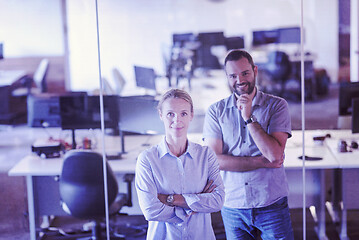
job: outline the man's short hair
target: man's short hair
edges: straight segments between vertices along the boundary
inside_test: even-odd
[[[227,55],[224,61],[224,66],[226,66],[227,62],[230,61],[236,61],[241,59],[242,58],[246,58],[251,65],[254,70],[255,65],[253,60],[250,54],[247,52],[243,50],[239,49],[233,49],[235,50],[231,50]]]

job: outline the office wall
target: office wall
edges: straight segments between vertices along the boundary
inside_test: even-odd
[[[49,1],[43,0],[13,0],[9,1],[5,0],[0,0],[0,42],[4,43],[4,58],[23,57],[50,56],[62,56],[64,51],[63,46],[62,27],[60,7],[60,0],[53,0]]]
[[[252,31],[297,25],[300,23],[300,1],[288,0],[273,0],[269,1],[257,0],[252,1],[238,0],[229,0],[217,2],[206,0],[152,0],[135,0],[131,1],[121,0],[100,0],[99,5],[99,17],[102,75],[112,83],[111,69],[115,67],[119,68],[126,80],[133,84],[134,80],[133,65],[138,64],[153,67],[160,75],[165,70],[162,55],[164,49],[169,46],[173,32],[185,32],[224,31],[227,36],[245,35],[246,47],[250,47]],[[60,55],[64,53],[61,17],[61,0],[48,1],[44,0],[16,0],[10,1],[0,0],[0,40],[5,43],[5,57],[12,57],[38,55]],[[71,86],[72,90],[91,90],[99,87],[95,9],[94,1],[79,0],[75,1],[67,1],[69,43],[70,53],[69,57],[70,65]],[[316,55],[315,66],[325,68],[335,83],[338,69],[338,25],[337,0],[304,1],[305,35],[306,44],[305,49]]]
[[[219,2],[204,0],[190,1],[192,0],[170,1],[159,0],[153,1],[140,0],[132,1],[118,1],[104,0],[99,2],[99,16],[102,74],[111,82],[111,67],[118,67],[128,81],[134,82],[133,64],[137,64],[152,67],[160,74],[164,72],[163,50],[170,45],[172,33],[216,31],[224,31],[226,36],[244,35],[248,49],[252,39],[252,31],[257,30],[299,25],[300,21],[300,1],[285,1],[281,0],[263,1],[246,1],[230,0]],[[310,51],[316,56],[315,66],[325,68],[331,76],[333,81],[336,81],[338,65],[337,42],[338,35],[337,0],[319,0],[315,1],[305,1],[305,37],[306,43],[305,50]],[[71,42],[71,55],[72,66],[82,66],[71,70],[72,75],[76,80],[72,82],[74,88],[80,88],[98,76],[95,49],[96,44],[93,40],[85,41],[91,38],[95,39],[95,28],[89,24],[94,22],[94,7],[79,1],[72,1],[68,3],[69,15],[69,30]],[[84,52],[93,58],[84,59]],[[84,30],[84,23],[92,28]],[[76,19],[80,12],[80,20]],[[85,75],[87,79],[80,80]],[[72,39],[77,39],[75,43]],[[87,69],[86,73],[82,69]]]

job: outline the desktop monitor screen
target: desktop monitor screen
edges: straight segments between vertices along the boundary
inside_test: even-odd
[[[119,123],[119,129],[124,132],[128,132],[144,134],[164,134],[164,129],[163,122],[160,120],[157,109],[158,102],[159,101],[150,96],[132,96],[128,97],[120,97],[118,107],[119,105],[119,116],[120,114]]]
[[[28,116],[27,121],[29,127],[61,127],[60,104],[59,102],[60,96],[85,96],[88,94],[85,92],[67,92],[60,94],[52,93],[32,94],[27,97],[27,112]]]
[[[359,98],[359,82],[350,82],[346,83],[341,83],[339,89],[339,114],[340,116],[351,115],[353,111],[352,106],[352,99],[357,98]]]
[[[227,50],[236,49],[241,49],[245,47],[244,44],[244,37],[237,36],[239,37],[228,37],[225,39],[225,43]]]
[[[278,40],[278,30],[269,30],[265,31],[253,31],[253,37],[252,42],[253,46],[263,45],[272,43],[276,43]]]
[[[61,129],[82,129],[101,128],[100,100],[100,96],[61,96],[59,100],[60,107],[61,125]],[[117,96],[103,96],[104,112],[104,118],[105,128],[117,128],[118,124],[118,115]]]
[[[29,95],[27,98],[27,110],[28,118],[27,122],[29,127],[60,127],[61,125],[60,111],[59,102],[59,96],[55,95],[45,94],[37,94],[33,95]]]
[[[179,34],[173,34],[172,36],[173,40],[173,44],[176,45],[178,43],[179,43],[181,47],[185,42],[189,42],[195,40],[195,37],[193,33],[183,33]]]
[[[152,90],[156,90],[156,86],[155,82],[156,76],[154,70],[155,69],[138,66],[134,66],[135,75],[136,83],[137,87],[141,87]]]
[[[215,46],[216,45],[225,45],[225,40],[224,33],[222,32],[203,32],[198,34],[198,41],[203,45]]]
[[[278,43],[300,43],[300,36],[301,32],[300,31],[300,27],[292,27],[290,28],[279,28],[278,31]]]

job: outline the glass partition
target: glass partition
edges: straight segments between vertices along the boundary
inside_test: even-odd
[[[200,0],[170,1],[161,0],[153,1],[142,0],[126,1],[60,1],[53,3],[35,0],[30,7],[20,7],[24,4],[5,4],[0,15],[5,17],[0,38],[3,59],[0,59],[0,79],[17,78],[16,88],[22,89],[13,93],[0,111],[1,118],[8,109],[18,122],[5,123],[0,119],[1,146],[8,146],[7,133],[14,143],[10,151],[4,147],[4,158],[1,163],[12,179],[18,172],[10,170],[33,151],[37,154],[48,157],[39,168],[40,176],[32,177],[26,176],[26,183],[21,183],[30,200],[37,195],[36,188],[57,189],[62,161],[57,162],[57,171],[47,175],[48,164],[55,166],[59,151],[75,149],[94,149],[104,157],[116,176],[120,193],[128,194],[132,192],[132,201],[127,201],[120,211],[132,215],[142,215],[133,183],[135,160],[140,152],[159,142],[162,138],[164,130],[156,109],[159,97],[168,89],[176,87],[188,91],[193,98],[195,115],[189,130],[191,140],[204,144],[201,139],[205,112],[212,103],[229,96],[230,92],[223,69],[223,61],[228,49],[243,48],[251,53],[259,69],[257,85],[261,91],[280,96],[287,100],[291,117],[292,137],[287,141],[284,164],[289,184],[289,205],[293,219],[298,224],[304,216],[307,224],[294,233],[300,238],[301,233],[316,234],[314,227],[320,236],[325,236],[325,218],[326,206],[334,223],[341,223],[337,213],[347,214],[339,204],[346,197],[347,206],[355,208],[356,196],[341,196],[342,184],[356,174],[342,170],[338,149],[355,152],[356,135],[351,134],[351,122],[341,116],[339,110],[340,85],[348,80],[348,49],[343,49],[348,36],[348,24],[344,15],[350,11],[335,1],[258,1],[247,2],[231,0],[221,1]],[[30,232],[33,237],[36,226],[54,223],[51,215],[67,216],[58,203],[59,197],[58,192],[47,206],[38,213],[29,204]],[[46,84],[36,83],[34,77],[39,75],[46,76]],[[58,150],[48,153],[43,151],[44,142]],[[0,85],[1,97],[8,96],[8,86]],[[303,18],[303,50],[300,44],[301,18]],[[33,88],[43,89],[47,93],[32,92]],[[307,160],[303,163],[300,157],[306,154]],[[28,24],[18,25],[19,18]],[[8,159],[19,159],[14,163],[9,163]],[[17,199],[22,198],[14,193],[10,193]],[[214,219],[220,219],[215,224],[221,221],[219,213]],[[301,99],[304,88],[304,106]],[[122,163],[128,161],[124,171]],[[301,66],[302,60],[304,64],[303,75]],[[305,114],[304,125],[302,116],[303,110]],[[38,199],[53,196],[49,194]],[[349,4],[345,0],[339,2]]]
[[[297,158],[302,155],[301,124],[301,50],[300,42],[301,10],[300,2],[290,2],[276,1],[269,3],[251,3],[231,1],[190,1],[174,2],[162,1],[150,2],[137,0],[132,2],[124,1],[101,1],[99,5],[99,24],[102,73],[109,85],[115,88],[122,82],[123,89],[116,92],[124,102],[134,96],[143,95],[157,99],[169,88],[177,87],[188,91],[193,98],[195,115],[189,131],[190,137],[202,144],[201,137],[205,112],[211,104],[230,95],[230,91],[223,69],[223,60],[228,50],[235,48],[243,48],[251,53],[260,70],[257,82],[260,90],[283,97],[288,101],[292,120],[293,137],[288,140],[286,154],[287,158],[285,164],[290,189],[289,204],[293,218],[297,223],[302,221],[303,213],[309,213],[304,217],[310,223],[313,219],[308,207],[314,205],[320,207],[320,183],[313,185],[321,176],[319,172],[314,171],[307,174],[307,188],[303,187],[302,161]],[[315,83],[314,59],[318,54],[324,63],[315,43],[316,39],[313,35],[317,29],[311,23],[316,20],[304,14],[305,27],[304,27],[305,70],[306,82]],[[120,128],[139,121],[138,125],[142,128],[156,117],[154,113],[143,119],[143,112],[136,107],[131,107],[128,112],[122,111],[120,103]],[[144,149],[159,142],[153,135],[139,135],[139,141],[144,141],[140,149]],[[125,135],[124,140],[126,152],[122,157],[127,158],[132,149],[126,149],[134,135]],[[153,122],[148,132],[157,134],[162,133],[153,126],[161,126],[161,121]],[[141,214],[136,197],[134,195],[132,214]],[[303,191],[307,191],[309,196],[304,204],[307,210],[303,212]],[[131,117],[131,122],[121,122],[121,119],[137,114],[140,120]],[[316,6],[312,5],[306,7],[304,12],[316,12]],[[261,36],[261,43],[255,39],[257,31],[269,36]],[[300,230],[295,235],[301,237],[307,226],[302,226]],[[139,77],[139,70],[147,70],[144,78]],[[214,225],[222,221],[219,213],[215,218]],[[152,85],[149,89],[143,82],[145,78]],[[273,66],[281,69],[272,71]],[[308,123],[313,128],[317,127],[312,123]],[[143,134],[147,131],[137,132]]]
[[[102,1],[99,5],[99,24],[102,74],[106,82],[106,90],[110,86],[120,98],[138,95],[144,95],[157,98],[169,88],[176,87],[186,90],[192,95],[195,107],[195,117],[189,132],[200,142],[205,111],[212,103],[229,96],[230,92],[223,69],[223,61],[227,51],[233,48],[243,48],[251,53],[259,69],[257,84],[259,89],[265,92],[280,96],[287,100],[292,121],[292,137],[287,141],[285,166],[290,190],[289,201],[292,217],[297,223],[302,217],[306,219],[300,231],[295,233],[297,237],[301,235],[305,238],[306,227],[313,232],[315,227],[320,238],[325,235],[325,202],[331,201],[329,194],[332,190],[333,169],[337,168],[337,163],[324,148],[320,139],[324,139],[337,128],[338,100],[338,85],[337,81],[338,61],[336,54],[328,53],[327,48],[337,48],[337,32],[334,27],[328,32],[324,25],[338,26],[338,21],[321,12],[325,3],[333,15],[336,15],[337,8],[334,2],[278,1],[250,3],[231,1],[190,1],[174,2],[162,1],[150,2],[138,0],[133,2],[123,1]],[[328,168],[316,167],[315,160],[328,160]],[[120,104],[120,120],[119,130],[127,123],[120,123],[129,113],[125,111],[122,117]],[[158,135],[161,131],[152,129],[161,122],[154,122],[148,130]],[[149,136],[144,143],[145,147],[157,143]],[[134,107],[130,114],[142,116],[142,112]],[[126,147],[131,138],[125,136],[123,140]],[[142,79],[139,75],[141,69],[147,70]],[[302,155],[308,156],[305,162],[300,160]],[[300,34],[303,34],[303,49],[301,45]],[[153,113],[145,122],[156,117]],[[304,89],[304,107],[301,97]],[[143,84],[144,79],[148,80],[148,85]],[[303,110],[305,114],[304,125],[302,115]],[[319,219],[316,224],[307,224]],[[132,123],[139,121],[132,118]],[[137,215],[142,213],[134,210]],[[303,62],[304,69],[300,68]]]

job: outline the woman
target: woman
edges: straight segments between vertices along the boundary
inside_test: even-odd
[[[141,209],[149,223],[147,239],[215,239],[211,221],[210,213],[220,211],[224,201],[224,189],[216,156],[211,149],[187,140],[187,131],[190,123],[193,118],[193,105],[191,97],[184,91],[177,89],[171,89],[163,95],[158,105],[158,111],[165,128],[165,136],[161,142],[140,154],[137,161],[135,183]]]

